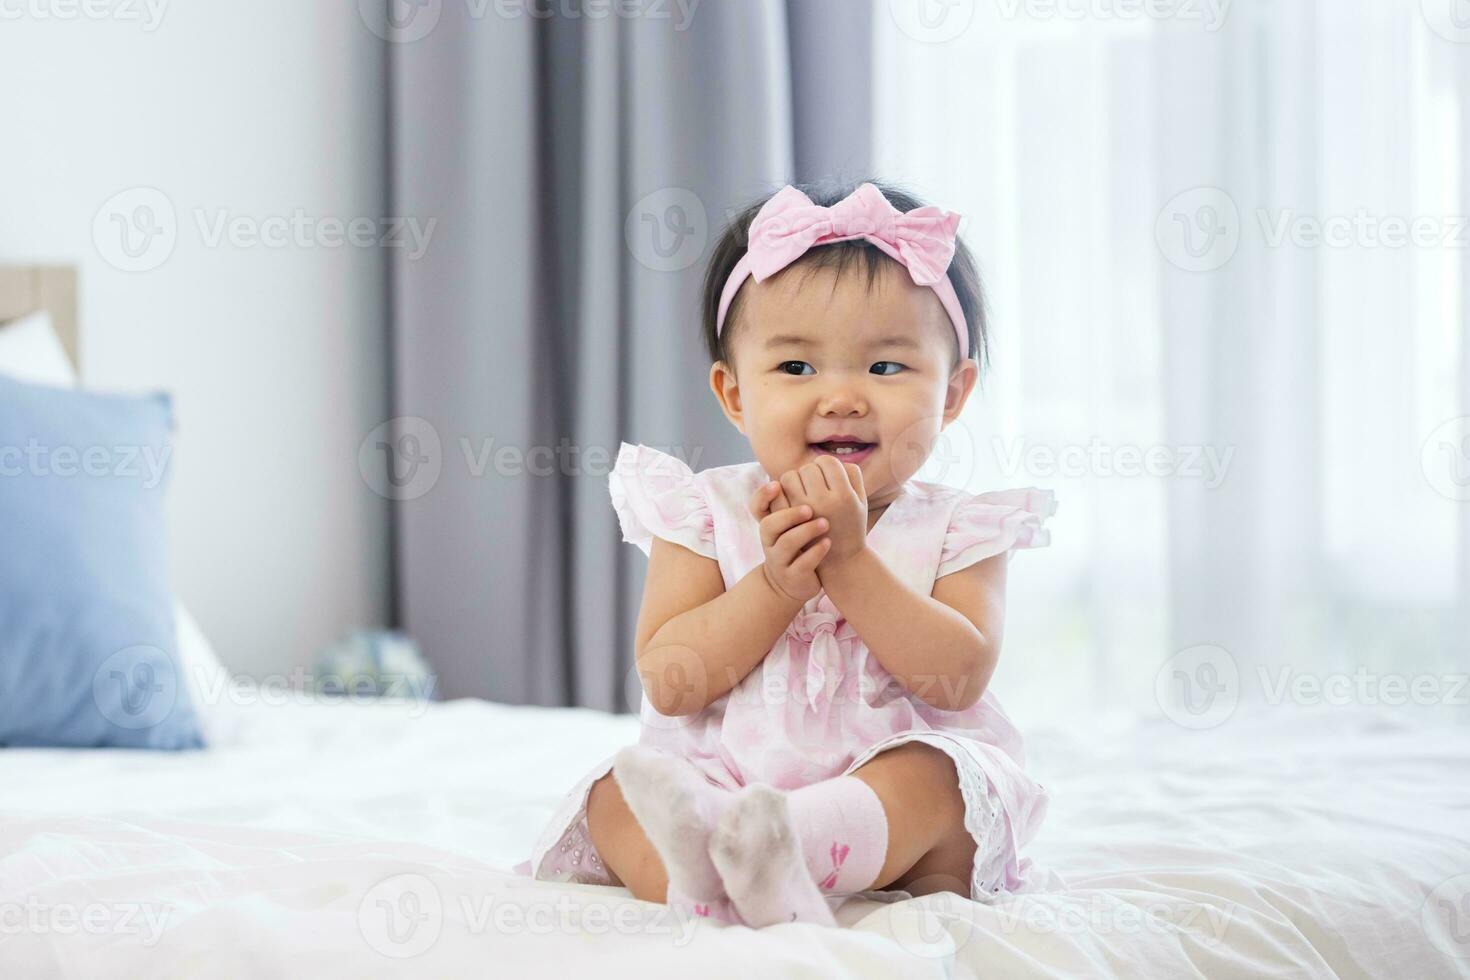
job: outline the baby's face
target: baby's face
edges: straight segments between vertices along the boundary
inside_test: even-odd
[[[870,507],[886,505],[929,456],[940,430],[959,414],[979,373],[974,360],[956,362],[957,345],[953,327],[933,289],[914,284],[904,268],[884,261],[870,291],[862,266],[851,266],[841,277],[833,270],[788,269],[760,284],[750,278],[742,288],[742,307],[732,352],[733,374],[721,363],[711,369],[711,383],[729,419],[745,433],[765,471],[777,478],[826,454],[861,467]],[[839,438],[858,445],[852,453],[829,442]]]

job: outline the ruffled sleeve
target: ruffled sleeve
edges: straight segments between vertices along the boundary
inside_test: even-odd
[[[955,507],[946,532],[936,578],[958,571],[984,559],[1017,548],[1043,547],[1050,543],[1050,531],[1044,527],[1045,520],[1056,512],[1057,505],[1053,491],[1034,488],[1024,488],[969,495]]]
[[[642,445],[631,445],[623,442],[608,481],[611,500],[619,520],[623,539],[639,547],[646,555],[651,554],[652,540],[655,536],[683,546],[705,557],[716,559],[713,518],[710,506],[691,469],[679,458]]]

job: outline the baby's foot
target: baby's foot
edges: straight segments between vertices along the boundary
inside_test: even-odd
[[[730,925],[746,925],[728,896],[702,899],[695,899],[682,894],[671,882],[666,891],[666,904],[680,913],[685,922],[693,918],[704,918]]]
[[[756,928],[794,920],[836,926],[831,909],[809,873],[802,854],[800,839],[788,812],[786,793],[762,784],[753,784],[740,791],[719,820],[710,841],[710,857],[721,876],[727,893],[746,924]]]
[[[663,861],[671,885],[684,894],[699,899],[724,898],[725,892],[719,873],[709,857],[709,839],[719,817],[734,797],[731,792],[712,785],[695,766],[682,758],[640,745],[632,745],[620,751],[614,759],[613,773],[625,801]]]

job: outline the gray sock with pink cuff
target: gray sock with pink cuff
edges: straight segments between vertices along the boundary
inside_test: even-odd
[[[663,862],[672,889],[704,904],[727,896],[719,872],[710,859],[709,842],[717,821],[734,799],[734,793],[710,783],[696,766],[681,757],[638,744],[622,749],[614,758],[613,774],[624,799]]]

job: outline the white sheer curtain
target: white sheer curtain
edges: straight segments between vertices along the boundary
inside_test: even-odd
[[[1431,706],[1445,719],[1470,715],[1462,680],[1470,659],[1470,365],[1464,280],[1470,263],[1466,194],[1470,113],[1470,5],[1456,0],[1245,0],[1144,5],[1096,0],[879,0],[875,24],[877,172],[967,216],[960,230],[979,255],[993,305],[994,369],[928,470],[930,476],[975,490],[1029,484],[1056,489],[1052,547],[1013,560],[1006,651],[996,682],[1006,705],[1035,718],[1089,708],[1172,713],[1188,725],[1189,683],[1225,692],[1226,704]]]

